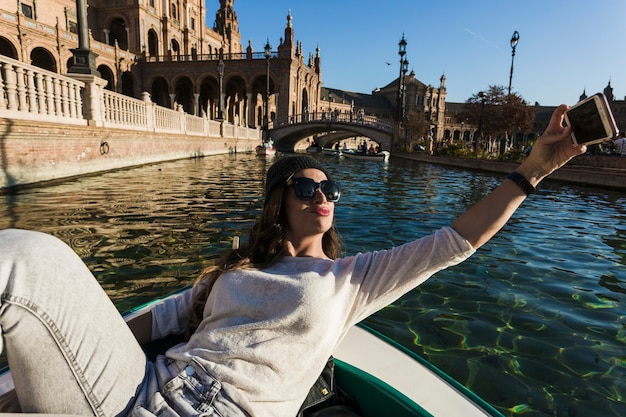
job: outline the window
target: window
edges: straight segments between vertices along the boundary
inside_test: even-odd
[[[32,5],[21,3],[21,11],[24,16],[29,18],[32,19],[33,17],[33,9]]]
[[[171,6],[171,17],[174,19],[178,19],[177,10],[176,4],[172,3]]]
[[[190,23],[191,29],[194,30],[195,30],[195,19],[196,18],[192,17]]]
[[[70,8],[66,7],[65,8],[65,19],[67,31],[68,31],[72,33],[78,33],[77,17],[76,12],[76,11]]]

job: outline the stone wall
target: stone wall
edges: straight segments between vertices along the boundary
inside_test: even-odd
[[[240,139],[228,137],[209,137],[145,132],[85,126],[76,126],[20,120],[0,119],[0,190],[5,190],[18,186],[133,166],[172,160],[218,154],[240,152],[253,152],[261,139]]]
[[[550,175],[546,180],[554,180],[587,186],[595,186],[622,191],[626,191],[626,157],[582,155],[575,158],[565,166]],[[519,163],[504,162],[469,158],[457,158],[441,156],[433,156],[422,153],[410,153],[398,154],[394,153],[395,156],[417,161],[482,171],[498,172],[505,175],[516,169]]]

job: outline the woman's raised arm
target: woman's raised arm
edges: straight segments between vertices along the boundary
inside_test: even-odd
[[[463,214],[452,224],[452,228],[468,240],[475,249],[482,246],[501,229],[524,200],[528,194],[542,179],[562,166],[575,156],[582,154],[586,151],[586,145],[574,146],[571,136],[571,129],[563,127],[563,116],[568,107],[562,104],[554,111],[549,124],[543,135],[538,138],[529,156],[515,171],[518,175],[508,178],[490,194]]]

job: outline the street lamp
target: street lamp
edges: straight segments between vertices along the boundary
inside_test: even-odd
[[[406,79],[406,75],[408,71],[408,67],[409,63],[407,59],[405,59],[402,64],[402,78],[401,101],[401,105],[400,120],[404,120],[405,118],[405,111],[406,91],[406,85],[405,81]]]
[[[401,121],[403,117],[403,102],[402,104],[403,96],[403,81],[404,83],[403,76],[406,72],[405,67],[408,68],[408,63],[404,57],[406,53],[406,49],[407,43],[403,34],[401,40],[398,45],[399,45],[400,65],[399,86],[397,102],[397,121]]]
[[[515,31],[512,36],[510,42],[510,43],[512,50],[512,60],[511,65],[509,82],[508,91],[508,95],[512,94],[511,93],[511,89],[513,72],[513,65],[515,53],[515,50],[519,40],[519,35],[518,31]]]
[[[217,68],[219,79],[219,105],[217,119],[222,120],[224,119],[223,114],[224,101],[223,92],[223,81],[225,65],[220,52],[220,58],[218,63]]]
[[[481,99],[481,108],[478,128],[474,135],[474,155],[477,155],[482,137],[483,122],[484,114],[484,110],[486,98],[486,94],[482,91],[477,94]]]
[[[264,48],[264,54],[266,61],[266,88],[265,105],[264,126],[267,131],[269,121],[269,106],[270,84],[270,65],[271,51],[271,47],[269,43],[269,38]]]

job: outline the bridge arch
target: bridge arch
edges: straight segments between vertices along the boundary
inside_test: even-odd
[[[318,145],[324,146],[349,137],[360,136],[366,137],[378,143],[384,149],[390,149],[393,132],[393,125],[386,120],[371,116],[363,116],[357,117],[350,113],[342,114],[335,114],[330,117],[324,112],[310,112],[305,114],[301,114],[279,119],[270,124],[268,134],[273,140],[277,149],[284,152],[292,152],[299,141],[309,137],[326,133],[326,135],[318,136]]]

